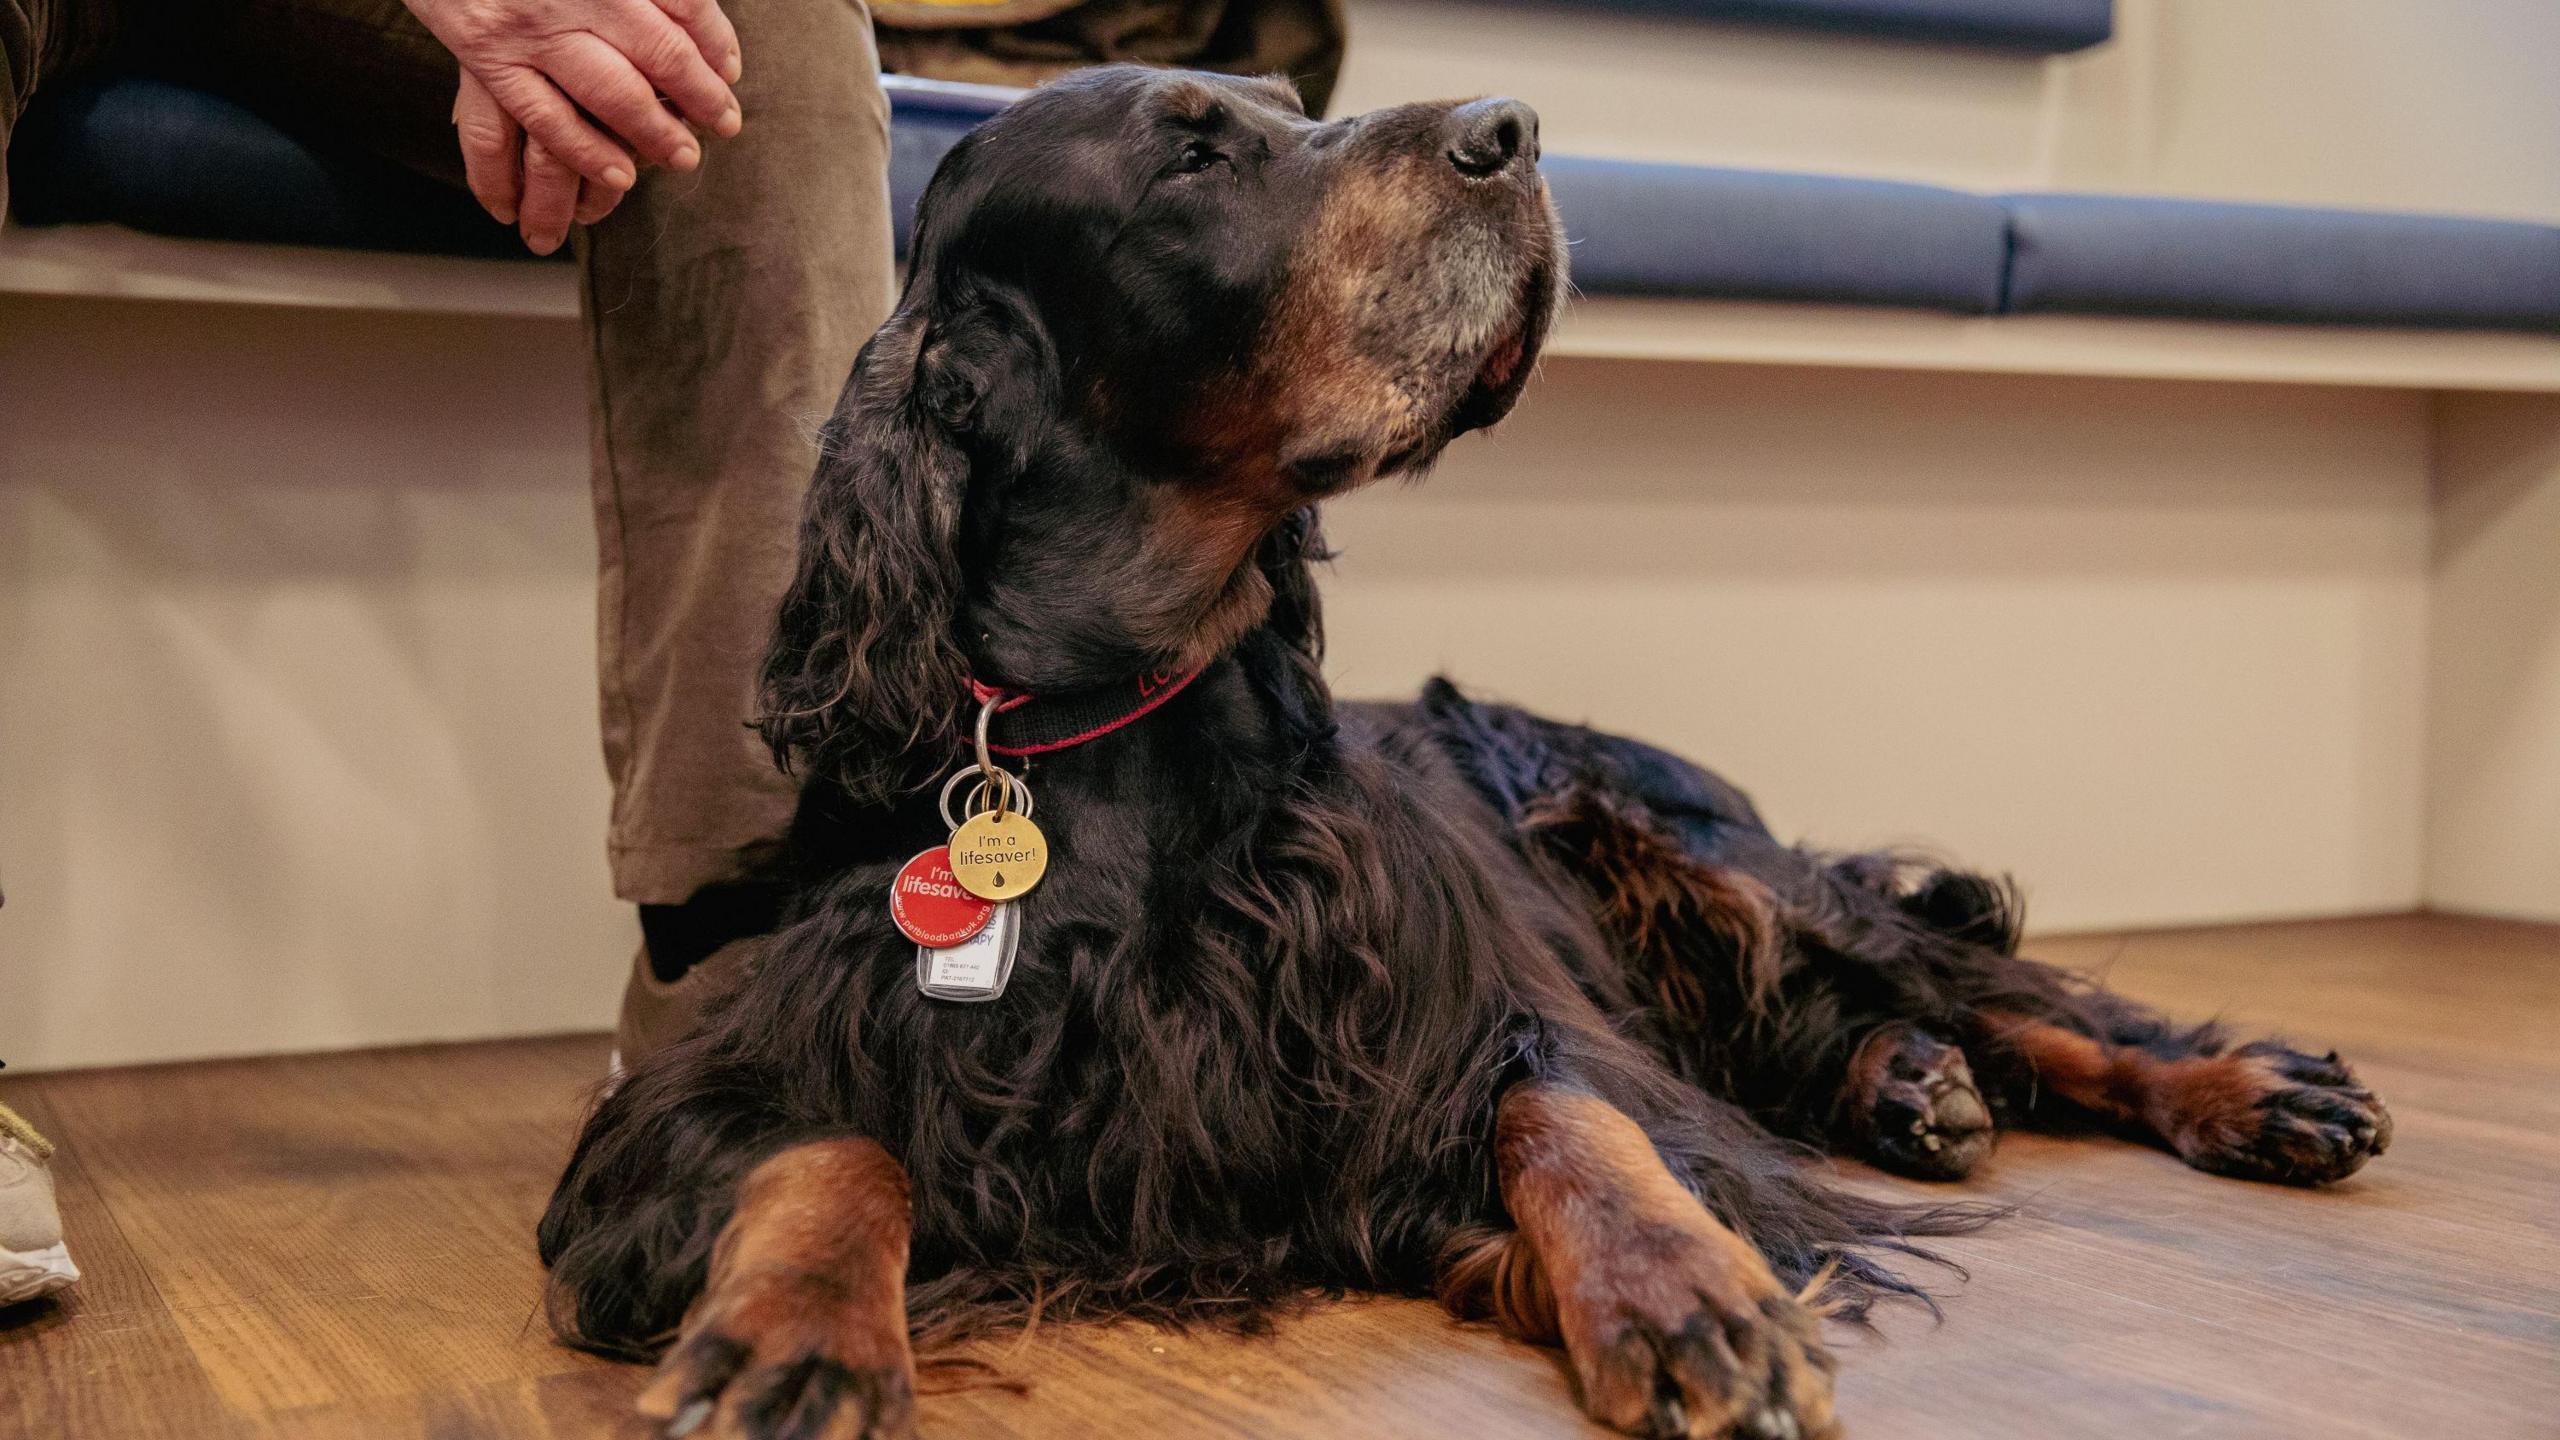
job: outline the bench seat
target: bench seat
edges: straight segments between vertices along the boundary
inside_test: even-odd
[[[1986,195],[1905,182],[1553,155],[1545,166],[1572,239],[1575,283],[1584,294],[1792,301],[1978,314],[2045,312],[2560,333],[2560,227],[2526,222],[2136,197],[2053,194]],[[152,80],[118,77],[45,94],[26,119],[10,162],[19,222],[107,221],[165,234],[480,255],[522,253],[463,196],[362,159],[307,145],[222,98]],[[1015,92],[889,76],[893,108],[891,188],[901,246],[918,196],[944,151]]]

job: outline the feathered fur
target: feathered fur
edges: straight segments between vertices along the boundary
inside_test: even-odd
[[[1829,1184],[1806,1146],[1835,1142],[1850,1059],[1885,1024],[1929,1026],[1965,1043],[1994,1105],[2025,1114],[2041,1099],[1998,1027],[2025,1019],[2164,1053],[2211,1053],[2221,1044],[2015,955],[2019,906],[2005,884],[1881,855],[1829,856],[1781,844],[1731,784],[1650,746],[1471,699],[1440,681],[1410,705],[1337,705],[1323,677],[1315,498],[1343,477],[1416,467],[1517,394],[1562,282],[1544,191],[1455,180],[1439,150],[1450,107],[1407,107],[1327,128],[1277,111],[1271,87],[1115,69],[1052,86],[963,142],[928,191],[901,309],[863,352],[827,432],[762,688],[764,737],[807,777],[791,920],[696,1035],[638,1064],[589,1117],[539,1230],[553,1324],[573,1344],[624,1356],[653,1354],[698,1297],[742,1174],[787,1145],[833,1135],[877,1141],[912,1182],[911,1312],[927,1340],[1045,1314],[1251,1325],[1303,1297],[1355,1289],[1444,1294],[1535,1329],[1542,1281],[1515,1260],[1491,1142],[1497,1101],[1522,1080],[1593,1095],[1632,1119],[1676,1178],[1783,1276],[1843,1316],[1916,1286],[1886,1263],[1916,1240],[1982,1224],[1989,1207],[1889,1205]],[[946,831],[921,788],[956,765],[971,675],[1032,691],[1068,690],[1182,658],[1207,668],[1145,722],[1030,764],[1050,876],[1022,905],[1020,961],[1001,1001],[959,1007],[924,998],[884,902],[892,873]],[[1343,241],[1409,224],[1465,239],[1477,289],[1424,295],[1320,267],[1407,265],[1403,250]],[[1246,160],[1274,156],[1251,190],[1197,158],[1205,134]],[[1383,457],[1343,425],[1374,399]],[[1411,341],[1457,310],[1465,344]],[[1372,370],[1395,382],[1366,400],[1342,387]],[[1308,321],[1317,304],[1368,307],[1334,325]]]

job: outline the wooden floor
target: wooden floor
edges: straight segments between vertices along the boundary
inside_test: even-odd
[[[2560,1426],[2560,929],[2431,917],[2048,941],[2041,953],[2108,972],[2119,987],[2190,1013],[2214,1012],[2347,1052],[2397,1114],[2395,1148],[2360,1177],[2323,1194],[2208,1179],[2135,1145],[2011,1137],[1970,1190],[2024,1207],[2016,1219],[1946,1247],[1972,1278],[1945,1277],[1946,1321],[1888,1313],[1878,1336],[1841,1333],[1843,1412],[1860,1437],[2555,1437]],[[89,1278],[62,1302],[0,1311],[0,1440],[121,1440],[239,1435],[414,1440],[645,1434],[621,1419],[640,1373],[554,1348],[537,1321],[529,1232],[605,1045],[574,1039],[0,1079],[0,1093],[61,1142],[60,1179],[70,1241]],[[982,1391],[927,1401],[930,1436],[1510,1437],[1584,1435],[1553,1357],[1450,1322],[1422,1303],[1370,1301],[1333,1306],[1262,1341],[1051,1327],[1006,1359],[1031,1392]],[[1858,1183],[1943,1194],[1858,1172]]]

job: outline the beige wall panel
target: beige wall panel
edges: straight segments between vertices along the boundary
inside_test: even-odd
[[[2409,907],[2418,902],[2427,520],[2424,405],[2406,393],[1551,362],[1518,416],[1499,434],[1465,441],[1424,487],[1373,493],[1339,506],[1331,527],[1345,553],[1328,608],[1343,693],[1391,693],[1440,668],[1483,691],[1641,735],[1705,760],[1755,791],[1781,832],[1833,846],[1918,842],[2026,880],[2040,926],[2069,928]]]
[[[2545,0],[2117,0],[2118,38],[2084,53],[2048,58],[1625,14],[1581,6],[1488,8],[1471,0],[1352,0],[1353,44],[1337,107],[1345,112],[1426,96],[1508,92],[1540,108],[1548,148],[1568,152],[1881,176],[1976,187],[2118,191],[2560,220],[2560,7]]]
[[[605,806],[591,682],[593,545],[585,498],[581,356],[573,326],[0,297],[0,774],[0,1057],[33,1067],[593,1027],[606,1019],[633,937],[627,910],[609,901],[601,845]]]
[[[1464,442],[1429,483],[1357,497],[1334,520],[1346,552],[1331,597],[1344,692],[1394,691],[1444,667],[1481,688],[1676,744],[1751,785],[1784,830],[1840,845],[1919,841],[2027,878],[2047,927],[2393,908],[2417,899],[2428,425],[2419,400],[2392,392],[1553,361],[1509,428]],[[571,326],[12,298],[0,308],[0,860],[0,1055],[28,1067],[549,1030],[604,1023],[632,935],[602,869],[579,359]]]
[[[2438,400],[2435,462],[2438,502],[2431,642],[2427,880],[2430,900],[2439,907],[2560,922],[2560,401],[2549,397],[2448,396]]]

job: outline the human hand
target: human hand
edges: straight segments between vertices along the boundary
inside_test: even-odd
[[[591,189],[618,197],[636,182],[634,155],[681,170],[699,165],[701,150],[684,119],[724,136],[736,133],[743,119],[730,84],[740,72],[736,34],[715,0],[405,0],[414,13],[459,58],[465,74],[454,113],[475,195],[501,219],[521,222],[537,176],[545,180],[546,215],[557,209],[560,168]],[[599,196],[582,204],[612,206]]]
[[[540,256],[551,254],[564,242],[570,221],[592,225],[611,212],[626,191],[589,182],[528,135],[469,71],[463,72],[453,117],[465,156],[470,189],[486,210],[501,222],[516,225],[527,247]]]

